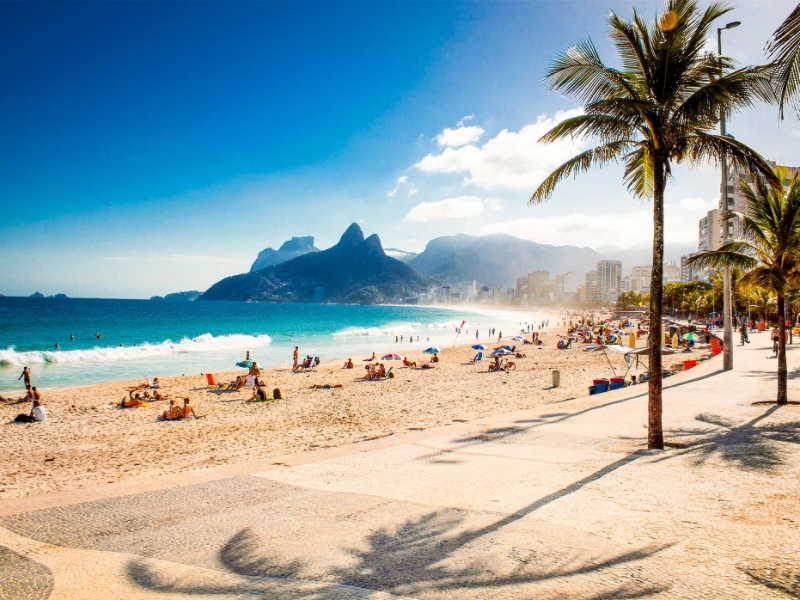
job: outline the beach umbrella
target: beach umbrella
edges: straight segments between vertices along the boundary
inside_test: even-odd
[[[404,357],[395,353],[391,353],[385,355],[381,357],[381,360],[385,361],[398,360],[400,361],[404,360]]]
[[[696,334],[692,332],[688,332],[683,335],[683,339],[696,342],[697,340]]]
[[[499,356],[510,355],[513,353],[511,352],[505,348],[498,348],[491,353],[492,356]]]
[[[441,350],[435,347],[426,348],[423,352],[427,354],[436,354],[441,353]]]
[[[241,361],[236,363],[237,368],[238,367],[250,369],[254,363],[256,361],[248,360],[244,360],[246,361]]]
[[[487,350],[487,348],[485,345],[481,344],[476,344],[471,347],[471,348],[475,350],[479,350],[484,351],[482,350]]]
[[[525,337],[524,339],[522,336],[516,336],[511,338],[512,341],[524,341]]]

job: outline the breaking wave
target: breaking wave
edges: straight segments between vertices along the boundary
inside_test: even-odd
[[[247,349],[266,346],[272,341],[269,335],[254,336],[239,334],[216,336],[205,334],[193,338],[184,338],[178,342],[167,340],[158,344],[145,343],[137,346],[121,347],[96,347],[92,349],[60,351],[36,351],[18,352],[12,347],[0,351],[0,366],[17,366],[47,363],[67,363],[97,361],[122,361],[181,353],[201,352],[232,349]]]
[[[422,325],[419,323],[401,323],[403,324],[389,325],[378,327],[371,327],[363,328],[353,327],[332,333],[331,336],[335,338],[368,337],[386,335],[397,335],[411,333]]]

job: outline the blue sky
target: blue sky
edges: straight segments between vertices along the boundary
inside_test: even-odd
[[[223,276],[245,271],[263,247],[277,247],[291,235],[314,235],[320,248],[333,244],[350,222],[359,221],[367,234],[378,233],[385,245],[419,252],[430,238],[461,232],[479,234],[502,231],[546,243],[627,246],[649,240],[649,207],[629,197],[620,182],[620,169],[612,168],[565,183],[548,204],[528,208],[526,201],[538,181],[577,148],[540,147],[534,140],[566,113],[579,107],[545,89],[540,76],[555,54],[589,35],[610,62],[613,58],[603,22],[610,8],[626,16],[634,6],[651,18],[655,2],[601,1],[597,2],[453,3],[0,3],[0,74],[4,89],[0,101],[0,294],[65,293],[75,296],[145,297],[185,289],[203,289]],[[717,200],[719,175],[711,167],[679,172],[667,195],[667,239],[677,244],[696,240],[696,220]],[[785,164],[800,165],[800,128],[795,118],[779,126],[775,108],[762,107],[733,117],[728,131],[766,155]],[[763,62],[763,45],[795,2],[739,2],[728,20],[741,20],[744,25],[724,33],[726,53],[745,63]]]

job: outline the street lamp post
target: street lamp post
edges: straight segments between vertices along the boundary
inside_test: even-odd
[[[723,282],[723,370],[733,370],[732,333],[732,297],[730,267],[724,267]],[[727,185],[727,159],[723,154],[721,168],[721,184],[722,220],[724,224],[725,240],[729,238],[729,223],[727,219],[729,208]],[[737,27],[742,23],[735,21],[717,29],[718,39],[718,55],[722,59],[722,39],[721,35],[723,30]],[[721,136],[726,136],[725,114],[722,110],[720,118],[720,132]]]

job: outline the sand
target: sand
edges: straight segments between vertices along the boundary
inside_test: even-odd
[[[343,361],[320,366],[312,372],[294,373],[285,368],[264,370],[263,377],[269,390],[279,387],[285,399],[267,403],[246,403],[250,391],[224,392],[207,387],[205,375],[160,378],[165,392],[173,396],[189,396],[200,419],[165,423],[156,420],[168,403],[151,401],[150,406],[122,410],[118,406],[127,389],[142,382],[125,381],[45,391],[43,398],[50,420],[34,424],[13,424],[16,414],[30,411],[30,404],[0,405],[0,454],[0,499],[89,486],[101,482],[113,482],[144,474],[168,473],[290,454],[316,448],[337,446],[458,420],[467,420],[560,402],[587,395],[593,378],[612,376],[607,360],[601,353],[584,353],[581,344],[563,352],[555,347],[560,330],[552,330],[543,347],[517,346],[528,358],[515,359],[517,370],[507,373],[489,373],[487,360],[473,365],[468,362],[475,353],[468,345],[445,349],[434,370],[404,368],[399,362],[394,367],[395,378],[377,382],[361,381],[365,356],[353,356],[355,370],[341,369]],[[667,368],[709,353],[700,349],[692,353],[664,357]],[[619,375],[627,368],[621,354],[610,357]],[[217,382],[228,382],[243,370],[214,374]],[[410,361],[428,362],[430,357],[417,351],[406,354]],[[553,368],[561,372],[561,387],[551,388]],[[343,389],[309,389],[313,384],[341,384]]]

